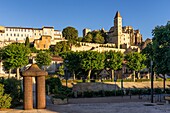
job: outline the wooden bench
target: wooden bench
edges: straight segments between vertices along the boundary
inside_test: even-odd
[[[170,104],[170,96],[165,96],[165,100],[167,104]]]

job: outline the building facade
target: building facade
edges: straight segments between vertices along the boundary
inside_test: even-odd
[[[122,27],[122,18],[119,12],[117,10],[117,12],[114,18],[114,26],[110,28],[110,29],[108,33],[109,39],[108,37],[108,42],[111,43],[115,43],[118,48],[123,47],[126,45],[127,49],[130,46],[137,46],[141,44],[142,42],[142,35],[141,35],[139,30],[134,30],[132,26],[126,26]]]
[[[32,42],[36,39],[39,39],[41,36],[46,35],[51,36],[51,41],[56,42],[55,40],[58,40],[63,38],[62,36],[62,32],[58,30],[55,30],[54,27],[50,27],[34,28],[18,27],[10,27],[0,26],[0,41],[3,42],[18,42],[22,43],[25,42],[27,36],[29,38],[30,42]]]

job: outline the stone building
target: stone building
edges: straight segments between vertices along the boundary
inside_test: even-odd
[[[43,35],[43,37],[42,35],[40,39],[35,39],[34,42],[34,47],[38,50],[40,50],[49,49],[49,48],[51,44],[51,36],[49,35]]]
[[[88,32],[91,32],[91,29],[86,28],[84,29],[83,30],[83,37],[87,35]]]
[[[141,44],[142,42],[142,35],[141,35],[139,30],[134,30],[132,26],[126,26],[122,27],[122,18],[119,12],[117,10],[117,12],[114,18],[114,26],[110,28],[110,29],[108,33],[109,39],[108,37],[108,42],[111,43],[115,43],[118,48],[120,48],[124,45],[126,45],[127,49],[130,46],[137,46]]]
[[[32,42],[36,39],[38,39],[42,36],[44,35],[48,35],[51,36],[51,41],[55,44],[60,38],[62,41],[63,36],[62,38],[62,32],[58,30],[55,30],[54,27],[45,27],[45,26],[41,28],[35,28],[19,27],[10,27],[0,26],[0,41],[3,42],[17,42],[21,43],[25,42],[27,36],[29,38],[30,42]]]

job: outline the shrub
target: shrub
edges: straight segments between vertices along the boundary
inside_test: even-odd
[[[62,84],[59,78],[57,77],[50,77],[46,79],[46,90],[47,88],[47,84],[49,87],[49,92],[52,94],[54,94],[54,91],[60,89],[62,86]],[[56,88],[57,88],[57,89],[56,90]],[[46,91],[47,93],[47,90]]]
[[[20,104],[21,104],[21,100],[23,99],[23,92],[21,90],[21,81],[16,79],[17,78],[13,78],[3,79],[1,77],[0,82],[0,83],[4,85],[4,93],[10,94],[10,95],[12,99],[11,105],[13,105],[10,107],[15,107]]]
[[[0,84],[0,108],[8,108],[12,105],[11,104],[12,99],[9,94],[4,94],[4,85]]]

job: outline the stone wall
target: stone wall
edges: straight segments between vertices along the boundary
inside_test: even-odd
[[[91,91],[102,91],[100,90],[111,91],[116,89],[120,89],[119,88],[117,85],[113,84],[99,83],[80,83],[73,85],[73,90],[74,92],[79,91],[77,92]]]

